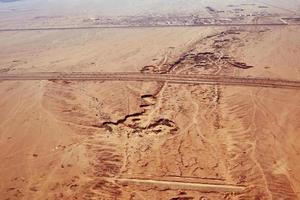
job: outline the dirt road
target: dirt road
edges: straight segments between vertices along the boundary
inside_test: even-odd
[[[122,185],[127,185],[131,184],[138,185],[145,185],[163,188],[180,189],[194,189],[198,191],[215,192],[240,192],[242,191],[247,187],[235,185],[215,184],[200,183],[188,182],[168,181],[157,180],[145,179],[138,179],[124,178],[121,178],[117,179],[111,179],[121,184]]]
[[[4,74],[0,75],[0,81],[21,80],[23,81],[28,80],[55,80],[78,81],[132,81],[155,82],[166,82],[180,84],[195,84],[218,85],[233,85],[247,86],[264,87],[281,88],[296,89],[300,89],[300,81],[294,81],[278,79],[254,78],[244,77],[226,76],[204,75],[189,75],[167,74],[152,74],[134,73],[136,72],[128,73],[100,73],[96,72],[82,73],[80,72],[74,73],[42,72],[40,73],[12,74]]]
[[[150,28],[157,27],[161,28],[166,27],[227,27],[236,26],[240,27],[255,26],[286,26],[289,24],[283,23],[249,23],[245,24],[237,23],[232,23],[228,24],[209,24],[189,25],[146,25],[148,26],[140,25],[127,25],[107,26],[92,26],[72,27],[49,27],[29,28],[16,28],[0,29],[0,32],[4,32],[23,31],[45,31],[70,30],[80,30],[93,29],[122,28]],[[296,25],[298,24],[294,24],[294,26]]]

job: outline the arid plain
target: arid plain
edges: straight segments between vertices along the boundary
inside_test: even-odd
[[[300,200],[300,13],[300,1],[242,1],[234,0],[226,2],[210,1],[175,1],[172,6],[166,1],[125,1],[111,5],[105,1],[91,1],[89,5],[80,1],[67,1],[61,6],[56,0],[43,7],[40,0],[0,3],[0,200],[32,199],[125,200],[266,200]],[[102,73],[110,79],[71,79],[75,74],[85,76]],[[142,78],[155,75],[172,77],[166,80],[151,78],[148,82]],[[240,78],[238,83],[230,84],[226,78]],[[212,82],[202,81],[197,77],[204,77],[206,81],[214,77]],[[182,80],[174,83],[174,77]],[[71,9],[80,9],[78,14]],[[49,73],[52,78],[43,78]],[[130,78],[119,78],[122,74]]]

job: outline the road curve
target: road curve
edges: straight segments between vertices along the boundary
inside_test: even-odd
[[[136,72],[120,73],[110,73],[88,72],[74,72],[70,73],[58,72],[31,72],[33,73],[5,74],[0,74],[0,81],[19,81],[42,80],[55,80],[78,81],[133,81],[156,82],[166,82],[180,84],[193,84],[216,85],[221,85],[244,86],[262,87],[279,88],[293,89],[300,90],[300,81],[294,81],[279,79],[258,78],[244,77],[226,76],[204,75],[190,75],[168,74],[160,74],[140,73]]]

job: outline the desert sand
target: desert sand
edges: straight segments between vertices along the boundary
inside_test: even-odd
[[[61,7],[56,0],[46,6],[37,0],[0,3],[0,199],[7,200],[27,199],[50,200],[92,199],[109,200],[229,200],[300,199],[300,120],[300,27],[298,22],[300,6],[300,1],[240,1],[234,0],[224,3],[216,1],[188,1],[184,4],[180,1],[174,2],[174,7],[169,7],[166,1],[131,1],[120,5],[92,1],[84,7],[81,1],[67,1]],[[196,11],[209,19],[206,24],[183,25],[181,20],[190,19]],[[107,19],[108,15],[114,27],[102,27],[96,18]],[[227,84],[226,77],[241,80],[235,84]],[[70,8],[82,8],[77,16]],[[95,74],[111,78],[92,79]],[[244,19],[232,19],[244,13]],[[131,21],[135,16],[143,16],[137,21]],[[153,10],[152,15],[146,8],[150,6]],[[10,9],[15,9],[17,14],[13,15]],[[223,18],[230,18],[234,21],[228,22]],[[172,16],[165,19],[164,13]],[[91,79],[80,78],[80,74]],[[101,28],[82,28],[89,26]],[[75,26],[80,29],[68,29]],[[67,29],[55,29],[63,26]]]

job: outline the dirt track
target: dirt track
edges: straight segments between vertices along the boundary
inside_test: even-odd
[[[180,84],[205,84],[209,85],[213,84],[220,85],[238,85],[247,86],[264,87],[281,88],[296,89],[300,89],[300,81],[293,81],[277,79],[255,78],[236,77],[232,76],[198,75],[189,75],[167,74],[153,74],[131,73],[69,73],[47,72],[41,73],[14,74],[8,74],[0,75],[0,81],[19,80],[57,80],[80,81],[99,81],[97,80],[106,81],[106,80],[113,81],[134,81],[157,82],[166,82]]]
[[[122,184],[123,185],[127,185],[131,184],[138,185],[148,185],[158,187],[176,189],[194,189],[198,191],[215,192],[240,192],[242,191],[247,187],[234,185],[218,184],[197,183],[192,182],[188,182],[168,181],[157,180],[145,179],[136,179],[120,178],[118,179],[113,179],[113,180]]]

